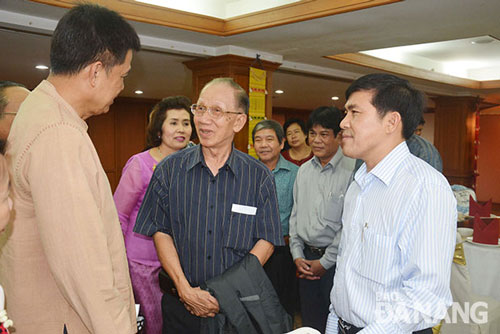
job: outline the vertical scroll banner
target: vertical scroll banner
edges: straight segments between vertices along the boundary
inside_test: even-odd
[[[265,108],[266,104],[265,100],[267,92],[266,91],[266,72],[267,71],[251,67],[250,66],[249,79],[249,98],[250,102],[249,115],[249,141],[248,154],[256,158],[257,156],[254,149],[252,137],[252,132],[256,124],[261,121],[265,119]]]

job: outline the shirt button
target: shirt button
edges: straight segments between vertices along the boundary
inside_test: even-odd
[[[209,229],[208,234],[212,234],[212,230],[210,230]]]
[[[213,209],[213,205],[210,205],[210,208]]]
[[[215,183],[215,179],[213,179],[209,182],[214,183]]]
[[[211,258],[210,254],[208,257],[207,255],[207,259],[210,260]]]

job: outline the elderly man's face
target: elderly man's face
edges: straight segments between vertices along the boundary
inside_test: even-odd
[[[0,117],[0,140],[6,140],[9,134],[12,123],[16,115],[21,104],[26,98],[30,92],[26,88],[14,86],[15,87],[9,87],[4,89],[4,94],[8,102],[4,109],[3,114],[1,119]]]
[[[200,116],[195,115],[194,120],[201,145],[206,148],[225,148],[231,146],[235,133],[239,132],[243,127],[246,121],[246,114],[238,114],[224,113],[219,119],[206,112]],[[226,83],[215,83],[203,89],[198,100],[197,105],[206,107],[212,110],[219,109],[228,112],[244,112],[238,108],[234,89]]]

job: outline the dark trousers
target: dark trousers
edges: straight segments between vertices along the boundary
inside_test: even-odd
[[[363,329],[364,328],[359,328],[352,325],[341,320],[339,320],[338,327],[338,334],[353,334],[357,333]],[[413,332],[411,333],[413,334],[431,334],[433,333],[432,328],[429,328],[421,330]],[[347,329],[345,325],[350,328]]]
[[[300,302],[302,321],[302,325],[314,328],[323,333],[325,332],[327,319],[329,311],[330,299],[330,293],[333,285],[333,281],[335,270],[335,266],[333,266],[318,280],[299,279],[299,288]],[[321,257],[317,254],[311,253],[306,247],[304,250],[305,259],[310,260],[315,260]]]
[[[279,246],[275,247],[273,254],[265,264],[264,269],[272,284],[277,294],[281,304],[288,314],[293,318],[296,308],[296,304],[298,293],[298,289],[296,275],[296,267],[290,252],[290,248],[287,244],[286,246]]]
[[[164,293],[161,301],[163,322],[162,334],[193,334],[200,333],[201,318],[193,315],[188,311],[186,309],[181,301],[177,298],[167,293]]]

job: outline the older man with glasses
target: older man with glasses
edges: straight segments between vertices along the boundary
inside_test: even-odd
[[[14,119],[21,104],[29,94],[29,90],[27,89],[21,84],[9,81],[0,81],[0,153],[4,152],[7,139]]]
[[[195,333],[206,332],[202,327],[201,319],[215,317],[219,312],[219,297],[201,288],[206,282],[223,274],[251,252],[263,266],[273,252],[274,245],[283,245],[274,177],[266,167],[255,159],[233,148],[233,138],[246,124],[249,102],[246,92],[230,78],[219,78],[211,81],[202,90],[197,103],[191,107],[200,145],[181,151],[166,158],[156,167],[137,219],[135,231],[153,237],[160,261],[167,274],[161,280],[165,285],[162,303],[164,333]]]

